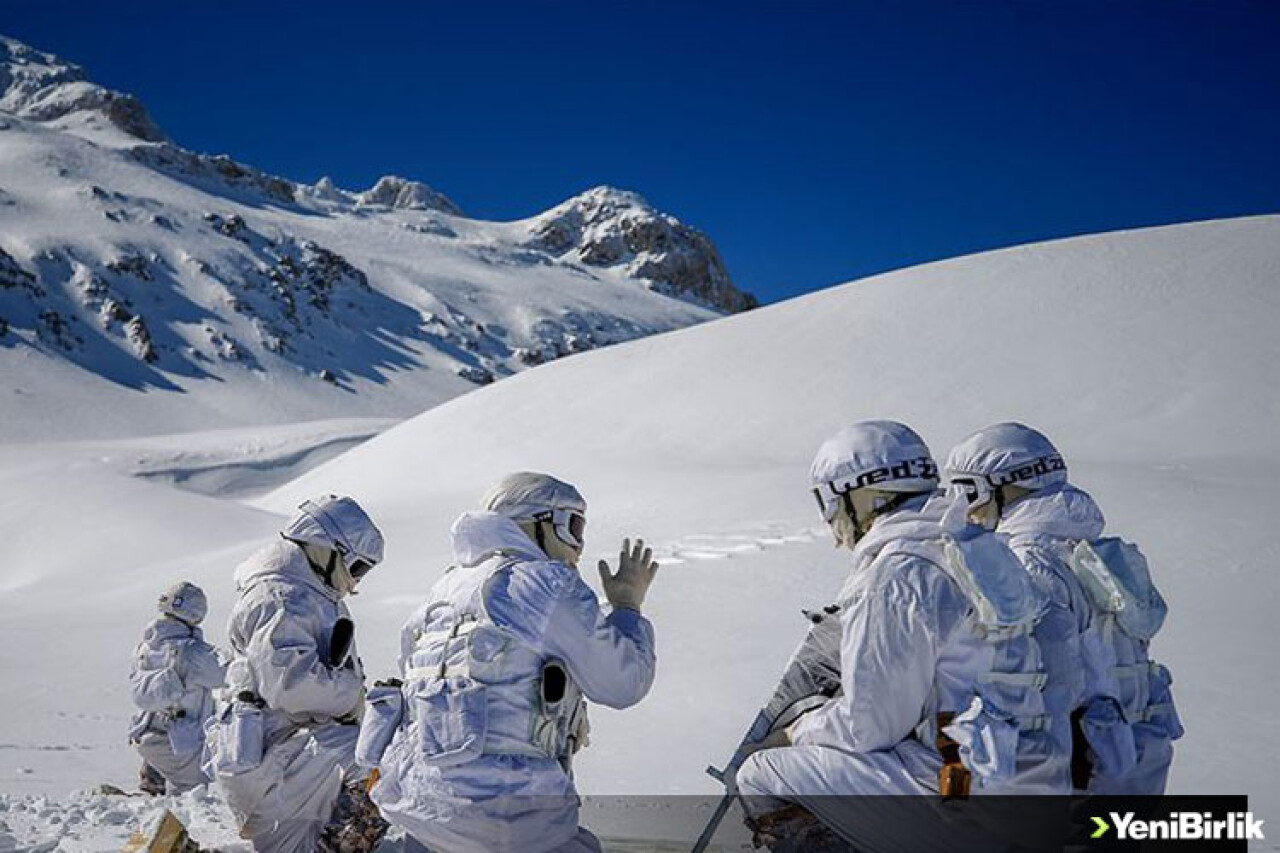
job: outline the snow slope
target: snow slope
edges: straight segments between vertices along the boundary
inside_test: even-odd
[[[521,222],[487,222],[466,217],[452,201],[424,184],[388,175],[364,192],[339,190],[327,178],[308,186],[265,174],[226,157],[192,153],[166,140],[136,100],[92,84],[80,68],[0,36],[0,401],[0,440],[113,437],[336,417],[404,417],[490,381],[558,357],[692,324],[753,305],[755,300],[735,288],[711,240],[629,192],[599,187]]]
[[[1173,786],[1180,791],[1249,793],[1263,813],[1280,813],[1280,798],[1266,781],[1280,754],[1280,746],[1255,736],[1277,698],[1273,663],[1280,589],[1274,570],[1280,550],[1270,532],[1280,504],[1273,482],[1280,470],[1275,430],[1280,384],[1280,218],[1266,217],[1104,235],[983,254],[880,276],[714,323],[539,369],[429,411],[304,476],[256,505],[282,513],[313,492],[332,490],[358,495],[389,532],[388,562],[357,605],[388,617],[423,593],[447,562],[445,535],[451,516],[470,506],[490,481],[511,468],[547,469],[580,484],[590,503],[589,549],[604,552],[623,534],[647,534],[670,556],[652,597],[662,654],[658,687],[639,710],[599,715],[596,744],[580,770],[588,789],[697,792],[712,784],[699,774],[706,763],[726,754],[804,626],[795,613],[838,589],[843,559],[821,537],[804,476],[822,438],[854,419],[894,416],[918,427],[941,456],[964,433],[1011,417],[1038,425],[1059,441],[1080,484],[1095,492],[1117,531],[1144,544],[1173,610],[1155,653],[1174,669],[1189,735],[1180,748]],[[376,636],[389,662],[392,637]]]
[[[363,659],[374,678],[392,672],[399,626],[447,564],[447,528],[494,478],[516,467],[548,470],[578,483],[590,501],[587,566],[627,534],[648,536],[665,564],[647,607],[658,628],[660,660],[656,689],[639,707],[620,714],[593,709],[593,743],[577,766],[587,793],[710,793],[715,785],[701,770],[727,756],[804,627],[798,608],[823,603],[839,587],[846,559],[830,546],[807,491],[806,469],[818,442],[846,423],[866,417],[897,417],[918,427],[941,456],[965,432],[994,421],[1017,417],[1046,429],[1067,453],[1076,482],[1096,493],[1115,530],[1142,542],[1173,611],[1154,651],[1173,668],[1188,737],[1180,744],[1172,785],[1179,792],[1245,792],[1262,818],[1280,816],[1280,799],[1268,783],[1280,749],[1266,734],[1277,694],[1270,651],[1276,646],[1280,548],[1270,534],[1280,503],[1273,481],[1280,468],[1274,440],[1280,360],[1274,329],[1280,314],[1280,217],[1263,217],[1103,235],[1000,251],[897,272],[707,324],[554,362],[448,402],[385,432],[263,496],[272,479],[206,478],[202,493],[172,488],[178,472],[246,468],[260,472],[383,424],[347,422],[290,426],[260,440],[243,431],[117,441],[0,445],[0,620],[18,641],[0,649],[0,680],[10,692],[0,732],[0,816],[20,844],[63,832],[42,814],[50,803],[80,808],[82,838],[64,849],[108,849],[119,810],[66,793],[105,781],[129,785],[136,761],[122,741],[128,715],[126,664],[158,590],[176,577],[192,577],[210,592],[210,636],[220,642],[237,561],[269,537],[300,498],[322,491],[347,491],[362,500],[388,535],[387,559],[353,599]]]

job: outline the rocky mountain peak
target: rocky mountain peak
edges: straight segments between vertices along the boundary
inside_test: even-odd
[[[456,216],[463,215],[461,210],[451,199],[424,183],[392,175],[381,177],[372,188],[356,196],[357,203],[363,206],[384,206],[392,209],[415,210],[433,210]]]
[[[0,36],[0,110],[34,121],[47,122],[56,120],[73,113],[89,111],[98,113],[123,132],[142,141],[159,142],[167,138],[153,121],[140,101],[132,96],[111,90],[90,81],[81,67],[7,37]]]
[[[738,289],[733,283],[716,247],[704,233],[654,208],[640,194],[603,185],[577,195],[531,221],[530,241],[533,246],[562,258],[574,259],[588,266],[617,268],[628,276],[644,280],[655,291],[733,313],[758,306],[755,297]]]

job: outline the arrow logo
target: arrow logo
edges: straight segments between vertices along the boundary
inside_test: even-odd
[[[1090,837],[1093,839],[1101,838],[1110,828],[1109,824],[1103,819],[1094,815],[1092,819],[1095,823],[1097,828]]]

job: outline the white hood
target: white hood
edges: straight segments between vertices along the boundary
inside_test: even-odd
[[[144,633],[143,642],[149,644],[172,639],[184,639],[192,637],[199,639],[204,638],[199,626],[192,626],[176,618],[166,614],[162,615],[148,626]]]
[[[855,565],[864,565],[872,561],[885,546],[894,541],[909,540],[935,540],[943,533],[955,533],[963,529],[967,523],[962,502],[955,500],[949,493],[939,492],[927,497],[923,496],[907,501],[901,508],[877,519],[864,537],[859,541],[854,549]]]
[[[274,576],[284,580],[310,586],[321,592],[328,598],[337,600],[339,594],[321,580],[312,568],[300,545],[283,539],[261,548],[244,561],[235,571],[234,578],[238,592],[242,593],[256,581]]]
[[[457,519],[451,529],[451,537],[456,559],[460,566],[467,567],[478,565],[498,553],[525,557],[531,560],[544,561],[548,558],[514,521],[492,512],[467,512]]]
[[[997,532],[1012,538],[1036,536],[1046,536],[1068,539],[1094,540],[1101,536],[1106,523],[1101,510],[1089,494],[1071,485],[1064,485],[1035,492],[1011,505],[1000,522]]]

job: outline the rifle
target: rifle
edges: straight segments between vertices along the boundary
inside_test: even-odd
[[[773,732],[788,726],[804,713],[818,707],[840,692],[840,647],[842,632],[837,616],[841,606],[832,604],[819,611],[801,611],[811,624],[807,634],[791,657],[769,701],[757,714],[728,763],[722,768],[708,767],[706,772],[724,785],[725,792],[712,816],[692,849],[692,853],[703,853],[732,805],[739,795],[735,775],[747,757]]]

